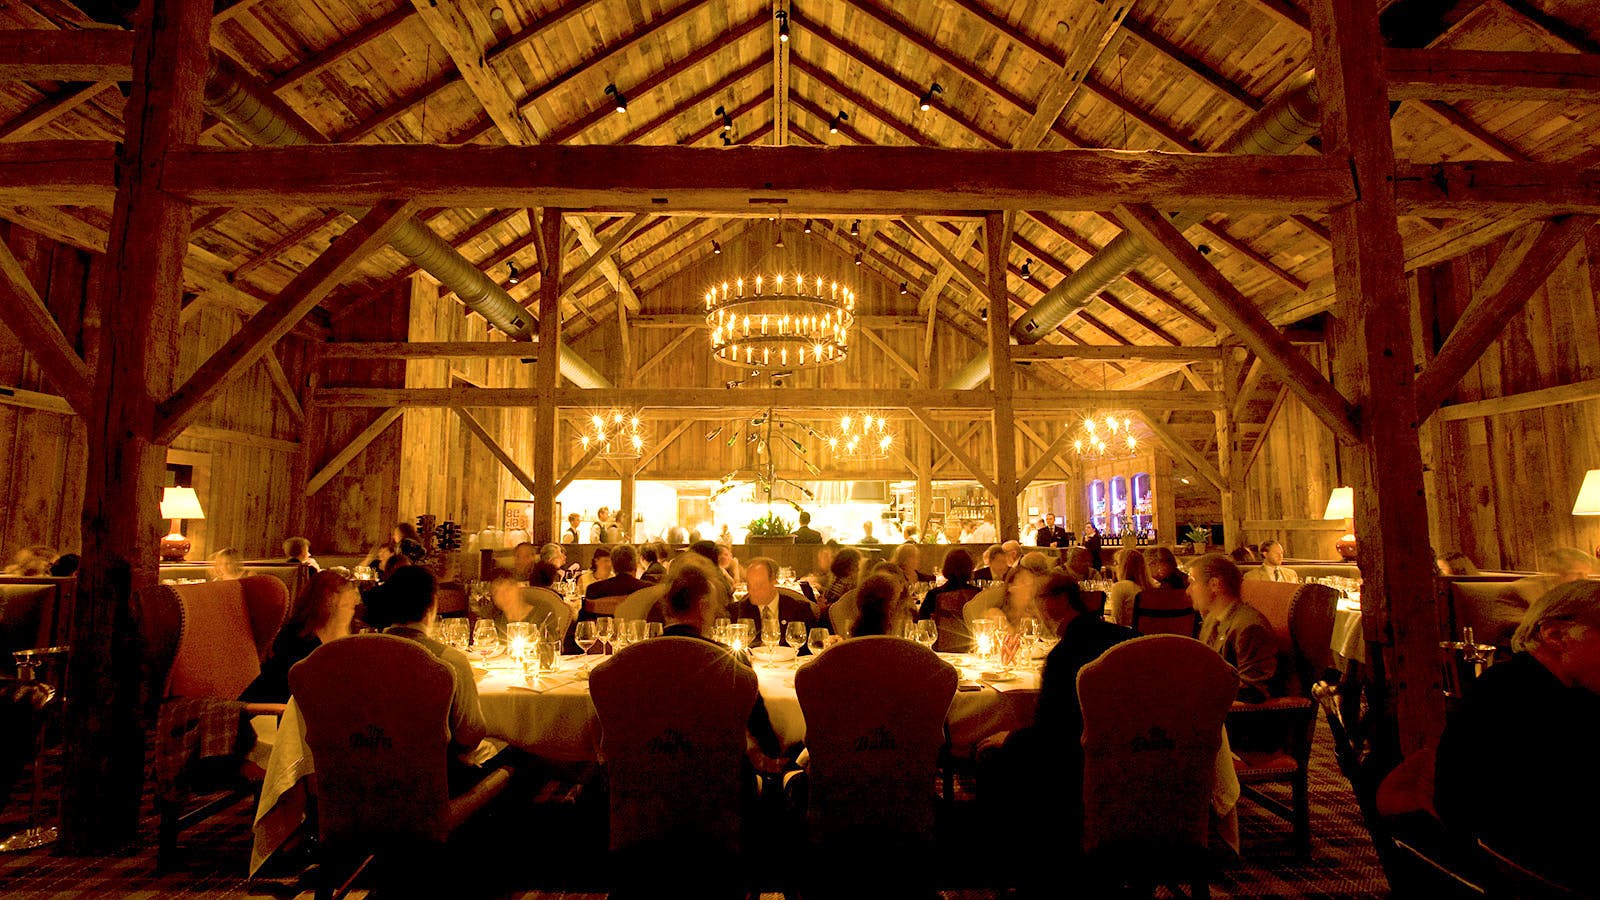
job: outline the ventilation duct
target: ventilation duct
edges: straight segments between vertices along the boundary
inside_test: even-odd
[[[1138,238],[1124,231],[1065,279],[1058,283],[1012,324],[1011,332],[1019,343],[1036,343],[1148,256],[1149,251]],[[1319,122],[1314,73],[1308,71],[1291,80],[1285,90],[1259,112],[1215,152],[1233,154],[1288,155],[1317,133]],[[985,349],[944,384],[945,389],[973,389],[990,375],[992,367],[989,351]],[[1202,216],[1187,212],[1168,215],[1180,232],[1200,221]]]
[[[483,316],[490,324],[516,340],[531,340],[535,321],[525,308],[427,226],[413,218],[400,227],[389,241],[391,246],[456,294],[467,307]],[[214,54],[214,65],[205,90],[205,109],[257,145],[282,146],[326,143],[325,139],[306,121],[226,57]],[[577,386],[584,388],[611,388],[611,383],[567,346],[559,346],[559,372]],[[359,218],[366,211],[350,208],[349,213]]]

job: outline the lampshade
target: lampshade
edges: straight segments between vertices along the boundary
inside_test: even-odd
[[[1572,511],[1573,515],[1600,515],[1600,469],[1591,469],[1587,473],[1579,492]]]
[[[1337,520],[1354,518],[1353,499],[1353,488],[1346,486],[1342,486],[1334,489],[1331,494],[1323,518],[1325,520]]]
[[[165,487],[163,493],[160,509],[162,518],[169,519],[187,519],[192,520],[205,519],[195,489],[187,487]]]

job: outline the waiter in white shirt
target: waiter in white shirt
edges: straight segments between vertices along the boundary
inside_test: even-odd
[[[1269,540],[1259,545],[1264,563],[1246,574],[1246,579],[1276,582],[1297,583],[1301,580],[1295,571],[1283,565],[1285,549],[1281,543],[1275,540]]]

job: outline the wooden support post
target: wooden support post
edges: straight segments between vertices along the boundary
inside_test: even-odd
[[[636,481],[639,464],[638,459],[630,459],[623,462],[619,486],[619,509],[617,519],[624,543],[633,543],[635,539],[634,521],[636,501]],[[623,387],[633,386],[634,359],[629,320],[625,303],[619,302],[615,305],[620,353],[620,373],[617,383]]]
[[[555,516],[558,425],[556,407],[552,395],[559,382],[558,354],[547,351],[559,346],[561,327],[560,309],[563,254],[553,248],[562,248],[564,235],[564,213],[558,209],[545,209],[540,221],[541,245],[554,251],[540,256],[541,281],[539,293],[539,344],[542,349],[535,364],[535,386],[541,393],[535,405],[534,459],[532,476],[534,483],[534,520],[530,526],[531,540],[537,544],[552,542],[559,534]]]
[[[1223,533],[1222,545],[1225,551],[1242,543],[1242,508],[1244,500],[1242,461],[1237,454],[1236,416],[1232,411],[1240,404],[1238,371],[1241,363],[1231,353],[1224,356],[1220,363],[1217,379],[1224,393],[1225,407],[1214,411],[1218,460],[1218,473],[1223,483],[1221,491],[1221,513]],[[1186,373],[1198,380],[1198,376],[1187,368]]]
[[[1379,699],[1386,731],[1375,744],[1387,752],[1412,752],[1435,740],[1442,730],[1444,713],[1437,661],[1439,633],[1413,378],[1414,359],[1410,306],[1403,281],[1403,245],[1398,230],[1389,106],[1380,55],[1383,47],[1374,0],[1319,0],[1311,4],[1314,64],[1318,74],[1324,158],[1351,169],[1360,188],[1357,200],[1336,208],[1331,216],[1339,321],[1334,333],[1344,385],[1360,405],[1361,443],[1343,452],[1344,472],[1354,491],[1360,568],[1363,576],[1363,625],[1367,641],[1388,644],[1381,657],[1388,696]]]
[[[304,359],[304,398],[302,409],[304,413],[301,427],[299,445],[291,461],[289,504],[289,530],[295,535],[305,535],[309,529],[309,510],[307,486],[312,473],[316,454],[321,446],[325,414],[309,405],[320,385],[322,376],[322,343],[308,343]]]
[[[1006,279],[1010,236],[1005,227],[1005,216],[1000,213],[988,213],[985,218],[989,340],[994,398],[993,420],[995,459],[995,489],[999,535],[1002,541],[1020,539],[1017,496],[1016,437],[1013,403],[1014,371],[1011,359],[1010,317]]]
[[[202,118],[202,97],[209,66],[210,0],[145,0],[135,41],[132,90],[124,116],[126,129],[107,251],[112,273],[104,279],[104,329],[86,427],[88,445],[82,523],[82,565],[79,572],[63,743],[66,749],[61,801],[61,834],[65,850],[76,853],[107,853],[125,845],[137,834],[145,757],[141,707],[147,679],[132,602],[132,592],[156,585],[162,524],[159,506],[166,452],[155,440],[155,403],[172,389],[178,355],[177,332],[191,215],[189,203],[160,188],[169,151],[196,142]]]

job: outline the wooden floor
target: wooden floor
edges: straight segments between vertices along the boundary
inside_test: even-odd
[[[145,815],[139,842],[116,855],[88,860],[57,857],[44,850],[0,856],[0,898],[155,897],[309,897],[293,867],[281,867],[268,878],[246,881],[244,874],[249,851],[249,823],[255,803],[243,803],[184,833],[182,860],[173,872],[157,872],[154,848],[155,816]],[[1272,897],[1373,898],[1388,896],[1388,888],[1346,780],[1336,769],[1326,728],[1319,728],[1313,762],[1312,793],[1314,844],[1309,859],[1298,859],[1289,845],[1287,827],[1246,801],[1240,806],[1245,858],[1229,863],[1211,889],[1215,898]],[[542,839],[528,841],[529,854],[519,862],[503,859],[483,862],[487,865],[516,865],[528,874],[511,880],[512,888],[461,895],[539,900],[604,898],[602,860],[586,853],[549,846]],[[959,889],[942,891],[943,898],[981,900],[1003,896],[972,873],[958,874]],[[0,816],[0,835],[15,831],[26,812],[27,792],[19,788]],[[946,858],[988,858],[993,873],[992,856],[973,853],[961,837]],[[982,843],[992,845],[992,831],[974,827],[956,829],[961,834],[991,834]],[[971,816],[970,804],[958,804],[957,815]],[[565,873],[557,860],[573,863]],[[1063,895],[1070,895],[1070,883],[1063,885]]]

